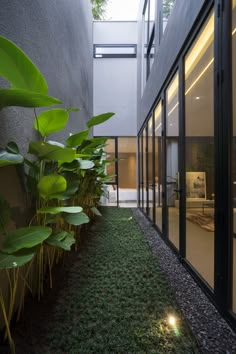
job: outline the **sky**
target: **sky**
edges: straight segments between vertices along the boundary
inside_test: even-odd
[[[140,0],[109,0],[108,3],[106,13],[106,20],[137,20],[138,9]]]

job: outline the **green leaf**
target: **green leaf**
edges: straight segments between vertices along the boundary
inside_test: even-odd
[[[0,269],[9,269],[18,267],[22,266],[27,263],[34,257],[35,253],[36,253],[34,248],[32,249],[23,249],[13,254],[8,254],[1,252],[0,253]]]
[[[48,227],[36,226],[31,226],[33,227],[28,227],[20,228],[6,235],[6,236],[3,241],[3,243],[2,252],[7,253],[13,253],[24,248],[31,248],[41,243],[51,235],[52,229]]]
[[[20,150],[19,152],[19,148],[18,145],[14,142],[8,142],[7,146],[6,147],[7,152],[15,154],[19,154]]]
[[[76,171],[78,170],[80,165],[79,166],[79,161],[76,160],[70,163],[64,163],[61,167],[63,171]]]
[[[47,94],[48,90],[47,83],[45,79],[41,73],[38,69],[24,52],[12,42],[4,37],[0,35],[0,74],[4,79],[8,80],[13,88],[19,88],[36,92],[44,94]]]
[[[52,174],[47,176],[43,176],[40,180],[38,184],[38,188],[40,196],[44,199],[47,200],[51,199],[56,198],[57,195],[65,191],[67,187],[67,183],[65,178],[64,177],[59,175]]]
[[[93,138],[89,140],[86,140],[84,145],[83,147],[83,143],[79,149],[79,150],[85,152],[90,153],[94,152],[94,150],[100,146],[105,144],[108,138],[106,137],[101,137],[99,138]]]
[[[90,128],[96,125],[98,125],[106,121],[111,118],[114,114],[115,113],[109,112],[107,113],[106,113],[92,117],[87,123],[87,127]]]
[[[90,169],[94,167],[94,163],[92,161],[88,160],[83,160],[79,158],[77,160],[79,161],[80,165],[80,169],[84,169],[85,170]]]
[[[70,213],[80,213],[82,211],[82,207],[76,206],[68,207],[64,206],[66,207],[45,207],[38,210],[36,211],[39,213],[57,214],[61,212]]]
[[[70,251],[72,244],[76,243],[75,242],[74,236],[69,233],[65,232],[66,235],[65,235],[63,239],[58,239],[58,235],[53,235],[49,237],[46,241],[46,243],[52,246],[58,247],[68,251]]]
[[[69,107],[65,110],[68,112],[75,111],[80,111],[80,108],[76,107]]]
[[[68,223],[74,225],[78,226],[79,225],[87,223],[90,221],[88,217],[85,213],[81,212],[80,213],[72,214],[67,214],[63,215],[64,220]]]
[[[70,147],[76,147],[80,145],[84,141],[88,138],[89,130],[85,130],[75,134],[71,135],[66,141],[67,146]]]
[[[44,137],[48,135],[59,131],[63,129],[66,125],[69,118],[69,114],[68,113],[65,109],[58,108],[54,109],[53,109],[40,113],[34,122],[34,126],[35,130],[39,131],[42,136]]]
[[[99,216],[103,216],[102,215],[99,210],[95,207],[93,207],[90,209],[95,215]]]
[[[15,154],[9,153],[8,152],[4,150],[0,150],[0,167],[3,166],[15,164],[22,164],[24,160],[23,156],[19,154]]]
[[[53,240],[62,241],[68,234],[68,232],[64,231],[62,231],[56,234],[53,234],[47,239],[47,244],[48,242],[48,241]]]
[[[42,142],[31,142],[29,145],[29,151],[27,151],[31,154],[37,155],[39,158],[54,161],[68,162],[72,162],[75,158],[76,154],[75,150],[68,148],[64,148],[44,142],[40,141]]]
[[[61,104],[62,102],[56,98],[50,96],[35,92],[25,90],[21,89],[0,89],[0,109],[1,109],[8,106],[16,106],[33,108],[36,107],[44,107],[51,106],[57,104]]]

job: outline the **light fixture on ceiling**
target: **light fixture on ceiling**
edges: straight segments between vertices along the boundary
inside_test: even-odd
[[[200,97],[198,96],[194,98],[197,100],[200,100]]]

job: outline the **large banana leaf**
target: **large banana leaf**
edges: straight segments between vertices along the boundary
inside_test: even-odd
[[[58,194],[62,193],[66,190],[67,186],[67,184],[66,180],[63,176],[52,174],[51,175],[43,176],[40,180],[38,184],[39,195],[45,200],[49,200],[57,197]]]
[[[62,102],[56,98],[43,94],[40,93],[22,89],[15,88],[17,89],[0,89],[0,109],[1,109],[8,106],[16,106],[33,108],[36,107],[45,107],[54,105],[59,104],[63,103]],[[1,68],[1,63],[0,66]]]
[[[69,115],[66,109],[57,108],[53,109],[40,113],[34,122],[34,128],[38,131],[39,131],[42,136],[48,136],[48,135],[59,131],[63,129],[66,125],[69,118]]]
[[[92,117],[87,123],[87,127],[90,128],[94,126],[98,125],[106,121],[111,118],[114,114],[115,113],[109,112],[107,113],[106,113]]]
[[[31,154],[37,155],[39,158],[54,161],[68,162],[72,162],[75,158],[77,156],[75,150],[69,148],[65,148],[54,145],[41,141],[42,142],[31,142],[29,145],[29,151],[27,151]]]
[[[15,164],[22,164],[24,160],[23,156],[19,154],[13,154],[6,151],[0,149],[0,167],[3,166]]]
[[[4,37],[0,35],[0,74],[4,79],[8,80],[13,88],[19,88],[40,93],[46,95],[48,92],[47,82],[41,73],[38,69],[24,52],[12,42]]]
[[[84,141],[88,138],[89,130],[85,130],[75,134],[71,135],[66,141],[67,146],[70,147],[76,147],[80,145]]]
[[[27,263],[32,259],[35,254],[35,248],[30,248],[32,249],[23,249],[13,254],[8,254],[1,252],[0,253],[0,269],[7,269],[14,268],[22,266]]]
[[[52,246],[58,247],[63,249],[67,251],[70,251],[72,244],[76,243],[75,242],[75,240],[72,234],[66,232],[66,234],[64,238],[58,239],[58,235],[51,235],[46,241],[46,243]]]
[[[66,207],[45,207],[38,210],[37,212],[40,213],[57,214],[61,212],[69,213],[73,214],[74,213],[78,213],[82,212],[82,208],[78,206],[74,206],[68,207],[64,206]]]
[[[79,225],[87,223],[90,221],[88,217],[85,213],[81,212],[80,213],[66,214],[63,215],[64,220],[68,223],[74,225],[78,226]]]
[[[6,235],[3,241],[2,252],[4,253],[8,253],[10,254],[18,251],[24,248],[31,248],[41,243],[49,237],[52,231],[52,229],[48,227],[38,226],[31,226],[33,227],[28,227],[20,228]]]

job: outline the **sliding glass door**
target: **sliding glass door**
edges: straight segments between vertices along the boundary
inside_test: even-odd
[[[178,250],[179,247],[179,195],[177,191],[178,189],[179,161],[178,153],[179,141],[179,76],[177,72],[171,82],[167,88],[166,93],[166,206],[167,204],[168,236],[169,240],[170,240]]]
[[[185,126],[186,132],[185,143],[186,157],[185,155],[186,175],[186,257],[188,261],[208,284],[213,288],[214,286],[214,240],[215,236],[214,207],[215,188],[214,183],[215,174],[214,163],[214,83],[214,13],[212,12],[206,21],[202,29],[185,57]]]

